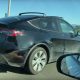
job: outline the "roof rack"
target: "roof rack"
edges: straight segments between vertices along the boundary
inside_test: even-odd
[[[24,14],[43,14],[41,15],[45,16],[47,15],[45,13],[37,12],[25,12],[23,13],[19,13],[19,17],[20,16]]]

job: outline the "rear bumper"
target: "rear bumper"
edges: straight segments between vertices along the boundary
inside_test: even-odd
[[[26,44],[27,45],[24,49],[22,45],[21,46],[17,44],[19,43],[16,44],[15,42],[9,42],[7,41],[3,43],[0,43],[0,64],[5,64],[16,67],[24,67],[25,63],[25,61],[27,54],[28,53],[30,49],[28,45]]]
[[[2,54],[1,52],[0,57],[0,64],[4,64],[16,67],[22,67],[24,62],[25,57],[22,53],[22,51],[20,54],[20,51],[13,51],[11,52],[6,54]]]

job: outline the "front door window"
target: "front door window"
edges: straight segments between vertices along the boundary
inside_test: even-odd
[[[63,33],[74,33],[74,30],[73,30],[72,26],[65,21],[64,20],[60,20],[60,24],[61,30]]]

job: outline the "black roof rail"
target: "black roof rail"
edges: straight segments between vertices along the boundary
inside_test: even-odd
[[[24,14],[43,14],[41,15],[45,16],[47,15],[45,13],[37,12],[25,12],[23,13],[19,13],[19,17],[20,16]]]

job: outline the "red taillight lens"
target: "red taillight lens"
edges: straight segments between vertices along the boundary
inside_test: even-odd
[[[8,36],[13,36],[14,37],[19,36],[23,36],[24,34],[24,32],[23,31],[15,30],[0,30],[0,33],[3,33]]]
[[[23,36],[23,32],[14,30],[12,30],[12,32],[8,35],[11,36],[15,37],[18,36]]]

